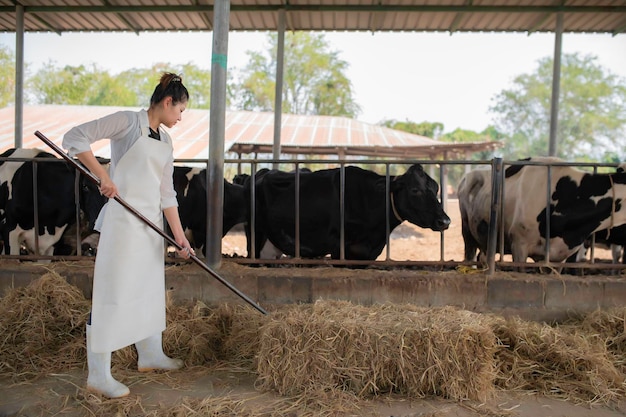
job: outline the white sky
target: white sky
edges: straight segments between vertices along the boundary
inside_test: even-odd
[[[339,58],[349,62],[347,74],[355,90],[356,100],[363,110],[359,120],[375,124],[383,119],[442,122],[446,133],[459,128],[481,131],[491,123],[492,115],[487,111],[494,97],[501,91],[512,86],[512,81],[517,75],[534,72],[539,58],[552,57],[554,50],[554,34],[454,33],[370,33],[326,32],[331,50],[339,52]],[[146,68],[159,61],[177,64],[191,63],[210,70],[212,46],[212,33],[167,32],[162,33],[67,33],[62,35],[31,33],[25,35],[25,60],[33,74],[43,63],[51,61],[58,65],[77,65],[94,63],[114,74],[130,68]],[[563,53],[591,54],[598,57],[598,64],[626,80],[626,36],[564,34],[562,42]],[[247,50],[263,51],[267,49],[265,32],[234,32],[229,35],[228,69],[242,68],[245,64]],[[15,34],[1,33],[0,44],[15,48]]]

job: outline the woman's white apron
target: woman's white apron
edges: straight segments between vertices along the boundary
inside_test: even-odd
[[[112,352],[163,331],[166,327],[164,261],[164,239],[121,205],[111,198],[103,213],[101,234],[95,263],[92,302],[91,331],[92,351],[97,352]],[[163,170],[172,152],[171,144],[148,137],[148,126],[142,127],[142,135],[119,161],[112,178],[117,187],[121,198],[161,229],[163,226],[160,186]]]

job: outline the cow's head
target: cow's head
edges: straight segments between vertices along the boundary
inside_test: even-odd
[[[95,222],[103,206],[109,199],[101,194],[100,193],[99,188],[92,181],[87,179],[81,173],[80,196],[80,205],[86,217],[88,224],[88,230],[91,231],[94,229]]]
[[[415,164],[410,167],[405,174],[397,177],[391,182],[392,202],[395,209],[401,218],[423,228],[429,228],[436,231],[441,231],[447,229],[450,223],[450,219],[443,209],[441,204],[438,199],[438,185],[431,177],[426,174],[421,165]]]

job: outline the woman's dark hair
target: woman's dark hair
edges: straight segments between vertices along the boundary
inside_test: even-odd
[[[181,76],[173,73],[163,73],[158,84],[153,93],[150,102],[151,106],[161,102],[165,97],[171,96],[173,100],[174,104],[188,101],[189,95],[187,88],[183,85]]]

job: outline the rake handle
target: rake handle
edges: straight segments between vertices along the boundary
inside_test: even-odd
[[[222,277],[216,272],[198,258],[196,255],[190,254],[190,259],[241,298],[264,315],[269,314],[264,309]],[[64,151],[39,131],[36,131],[34,134],[64,159],[97,185],[100,186],[100,180],[88,170],[68,156]],[[131,206],[119,196],[115,196],[114,200],[120,204],[179,250],[184,248],[155,224]]]

